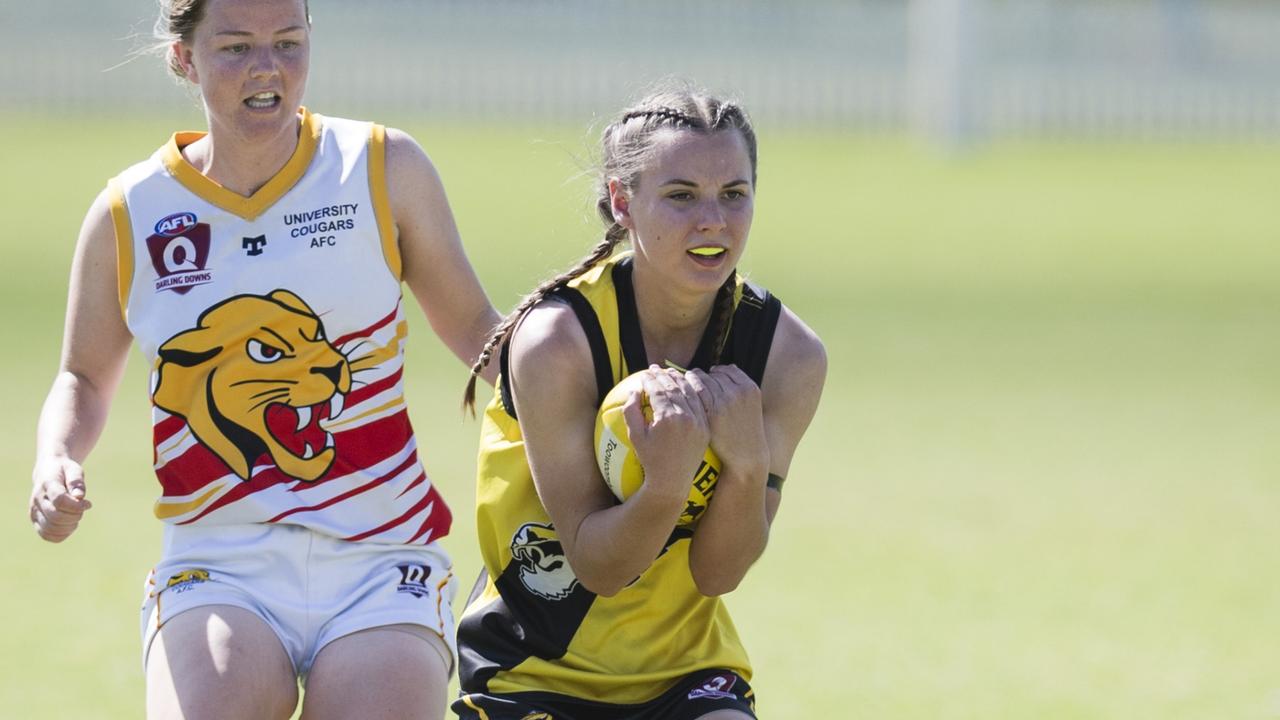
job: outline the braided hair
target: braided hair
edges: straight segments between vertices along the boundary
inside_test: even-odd
[[[634,189],[653,148],[653,136],[661,129],[684,129],[706,133],[732,129],[740,133],[744,139],[750,161],[753,187],[756,181],[757,141],[750,120],[739,105],[680,84],[655,90],[626,110],[604,129],[602,136],[602,159],[596,191],[596,209],[606,228],[603,238],[575,265],[538,285],[494,328],[472,368],[463,401],[464,407],[473,413],[477,379],[526,313],[554,291],[611,257],[629,234],[614,218],[609,189],[610,180],[617,180],[626,190]],[[717,338],[714,357],[718,363],[728,334],[736,285],[735,272],[730,274],[717,293],[712,315],[712,337]]]

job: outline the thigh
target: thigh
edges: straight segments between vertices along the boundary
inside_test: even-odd
[[[366,629],[332,640],[318,653],[308,676],[302,716],[302,720],[324,720],[348,718],[367,720],[438,720],[443,717],[450,669],[451,653],[445,641],[433,631],[421,626],[401,624]]]
[[[298,692],[293,666],[278,637],[265,621],[249,610],[229,605],[204,605],[177,614],[164,623],[151,643],[146,664],[146,716],[151,720],[218,718],[237,718],[270,720],[289,717],[297,704]]]

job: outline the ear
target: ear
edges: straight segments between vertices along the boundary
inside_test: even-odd
[[[629,196],[626,190],[618,178],[611,178],[608,183],[608,188],[612,213],[616,223],[629,230],[634,230],[633,223],[629,210]]]
[[[172,43],[170,50],[176,60],[178,65],[182,68],[185,78],[194,84],[199,84],[199,80],[197,71],[192,60],[192,52],[190,47],[183,40],[178,40]]]
[[[267,297],[291,310],[310,316],[315,316],[315,314],[307,304],[299,297],[290,291],[282,289],[277,289],[270,293]]]

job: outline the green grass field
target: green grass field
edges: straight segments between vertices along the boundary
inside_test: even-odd
[[[1280,218],[1272,206],[1280,149],[1275,145],[1003,143],[947,160],[903,139],[763,129],[757,218],[744,269],[779,295],[825,339],[832,364],[824,401],[795,462],[769,550],[729,602],[755,663],[761,715],[769,720],[827,718],[1159,718],[1163,720],[1280,717],[1280,440]],[[105,179],[160,144],[172,128],[167,122],[0,116],[6,166],[0,180],[7,230],[0,242],[0,301],[11,340],[0,366],[7,382],[0,459],[11,476],[0,497],[1,560],[0,716],[19,718],[134,718],[143,708],[137,617],[142,579],[157,554],[144,369],[136,356],[117,398],[110,426],[86,467],[93,509],[77,535],[61,547],[41,543],[24,521],[35,419],[56,365],[71,248],[82,213]],[[509,308],[534,281],[579,256],[598,233],[579,162],[590,142],[576,129],[436,126],[399,119],[431,152],[444,177],[471,256],[496,305]],[[479,568],[474,541],[472,478],[476,427],[456,410],[466,371],[442,351],[419,316],[411,342],[408,390],[428,469],[458,516],[447,545],[466,586]]]

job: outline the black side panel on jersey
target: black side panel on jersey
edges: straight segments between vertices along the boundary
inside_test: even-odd
[[[538,597],[528,590],[520,578],[522,564],[512,561],[494,582],[501,595],[482,608],[465,616],[458,627],[459,671],[460,687],[467,692],[486,692],[489,680],[500,671],[512,669],[530,657],[553,659],[563,656],[597,596],[575,581],[571,590],[563,597],[554,600]]]
[[[584,296],[574,288],[563,286],[552,291],[549,295],[565,300],[573,310],[586,335],[592,355],[598,391],[598,404],[602,404],[605,396],[614,385],[612,369],[602,328],[596,313]],[[500,352],[500,394],[503,407],[509,416],[516,420],[516,411],[510,387],[508,341],[502,344]]]
[[[747,281],[743,287],[743,293],[734,315],[724,354],[724,362],[733,362],[760,387],[763,383],[763,378],[781,310],[781,302],[765,289]]]

